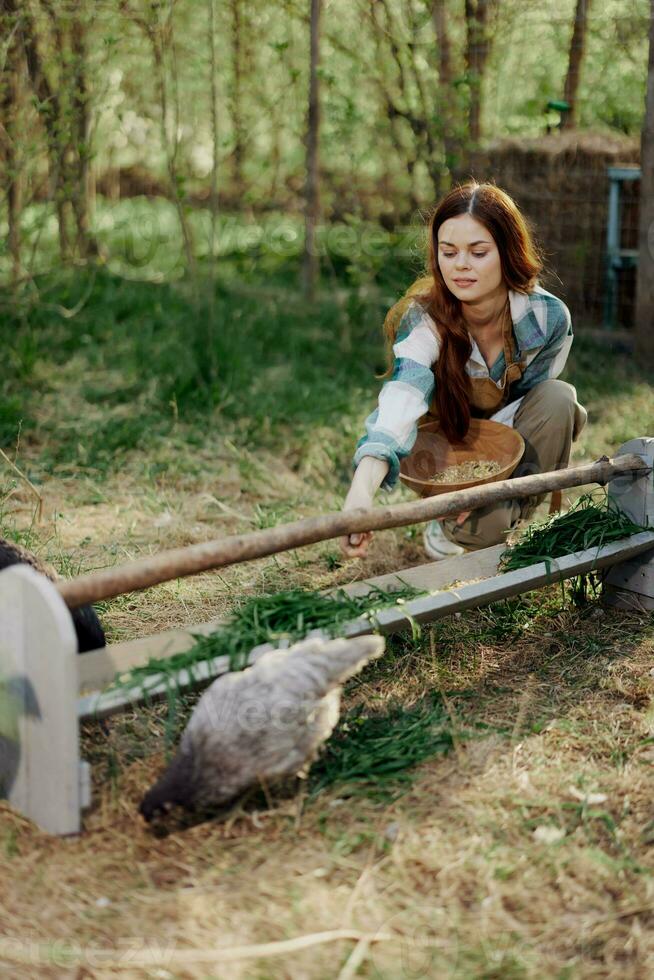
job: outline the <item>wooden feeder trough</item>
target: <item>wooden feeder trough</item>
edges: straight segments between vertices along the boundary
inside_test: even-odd
[[[501,423],[489,420],[471,419],[469,430],[462,442],[449,443],[437,421],[420,424],[414,447],[410,455],[403,460],[400,469],[400,480],[422,497],[451,492],[495,482],[509,478],[518,464],[524,452],[524,440],[518,431]],[[452,466],[458,466],[470,461],[496,461],[502,469],[490,476],[459,483],[434,483],[434,476]]]
[[[623,539],[508,572],[499,571],[502,544],[439,562],[425,564],[350,585],[346,591],[360,596],[376,585],[388,589],[406,583],[430,593],[378,613],[377,626],[385,634],[405,630],[410,622],[424,623],[595,570],[604,569],[604,602],[638,612],[654,611],[654,438],[637,438],[621,446],[617,456],[555,472],[526,476],[392,506],[322,515],[282,526],[191,546],[56,584],[26,565],[14,565],[0,572],[0,797],[48,832],[61,835],[80,832],[82,810],[91,804],[89,765],[80,759],[79,722],[103,718],[143,699],[138,691],[102,693],[117,674],[155,658],[170,657],[192,647],[197,633],[208,633],[220,627],[216,621],[165,632],[79,655],[69,609],[184,575],[252,559],[354,532],[404,526],[509,499],[594,483],[607,484],[610,498],[633,522],[648,529]],[[228,657],[218,657],[176,675],[180,689],[230,671]],[[345,625],[344,636],[357,636],[374,631],[369,617]],[[248,658],[251,664],[264,650],[258,647]],[[158,691],[167,689],[163,676]]]

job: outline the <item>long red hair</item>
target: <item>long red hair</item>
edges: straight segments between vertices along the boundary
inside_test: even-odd
[[[429,221],[427,269],[430,276],[415,283],[410,292],[435,322],[441,342],[439,356],[434,369],[436,377],[436,399],[441,427],[449,441],[458,441],[465,437],[470,423],[470,380],[465,368],[472,349],[469,334],[463,318],[461,301],[446,286],[438,264],[438,230],[447,219],[467,213],[481,223],[491,235],[499,251],[504,282],[509,289],[524,293],[532,291],[543,268],[543,260],[528,223],[511,197],[493,183],[481,183],[471,180],[452,189],[436,206]],[[400,317],[392,315],[392,309],[383,326],[391,357]]]

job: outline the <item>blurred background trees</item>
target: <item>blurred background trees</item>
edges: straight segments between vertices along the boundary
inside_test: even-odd
[[[320,224],[350,226],[365,220],[390,231],[418,221],[450,184],[469,175],[505,181],[504,165],[485,171],[479,155],[504,139],[521,140],[534,153],[576,152],[575,135],[591,133],[603,162],[637,162],[645,105],[650,0],[545,0],[321,0],[78,0],[1,0],[0,96],[4,239],[0,277],[16,284],[55,263],[118,259],[111,205],[120,200],[166,201],[174,209],[176,230],[163,230],[161,210],[133,217],[128,250],[139,251],[131,236],[180,237],[176,274],[196,273],[195,265],[220,250],[226,217],[298,216],[298,240],[313,235]],[[516,183],[526,189],[524,203],[546,242],[553,232],[541,224],[528,167]],[[604,208],[607,186],[590,167],[587,192]],[[544,203],[557,198],[560,172],[538,185]],[[305,257],[304,282],[309,293],[317,273]],[[546,133],[560,140],[548,146]],[[286,247],[295,233],[284,232]]]

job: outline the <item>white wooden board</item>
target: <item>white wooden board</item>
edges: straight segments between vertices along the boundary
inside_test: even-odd
[[[607,584],[646,595],[654,596],[654,549],[639,556],[639,560],[624,561],[610,569],[607,574],[605,580]]]
[[[45,830],[54,834],[76,833],[80,826],[80,774],[76,709],[77,683],[77,641],[70,614],[54,585],[27,565],[14,565],[0,572],[0,771],[1,797]]]
[[[614,565],[606,575],[602,597],[603,603],[609,606],[642,613],[654,610],[654,550],[645,553],[634,560],[623,560]],[[632,440],[621,446],[619,452],[638,453],[652,468],[649,472],[619,476],[609,482],[609,496],[631,519],[640,524],[654,527],[654,438],[646,437]]]
[[[344,587],[344,591],[353,596],[364,595],[374,586],[385,589],[397,587],[403,584],[408,584],[418,588],[433,591],[446,588],[455,583],[484,579],[496,574],[500,555],[505,549],[506,545],[497,545],[450,558],[421,565],[357,582]]]
[[[615,504],[637,524],[654,527],[654,469],[650,469],[650,472],[625,474],[614,478],[609,483],[609,495]],[[650,437],[642,437],[629,441],[621,446],[616,455],[631,454],[640,455],[649,466],[654,468],[654,438]]]
[[[204,623],[165,631],[145,637],[110,645],[105,648],[87,653],[79,658],[78,673],[78,693],[87,693],[101,689],[111,682],[117,674],[146,663],[151,658],[169,657],[188,649],[195,643],[193,634],[207,634],[216,630],[221,624],[221,620],[214,620]]]

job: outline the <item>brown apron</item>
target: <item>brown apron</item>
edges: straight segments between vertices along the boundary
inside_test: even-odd
[[[511,385],[521,377],[525,368],[524,363],[518,359],[513,335],[512,322],[508,298],[503,314],[502,337],[505,362],[505,370],[499,387],[490,377],[476,378],[470,378],[470,386],[471,390],[470,403],[473,416],[479,418],[487,418],[496,412],[508,402]]]

